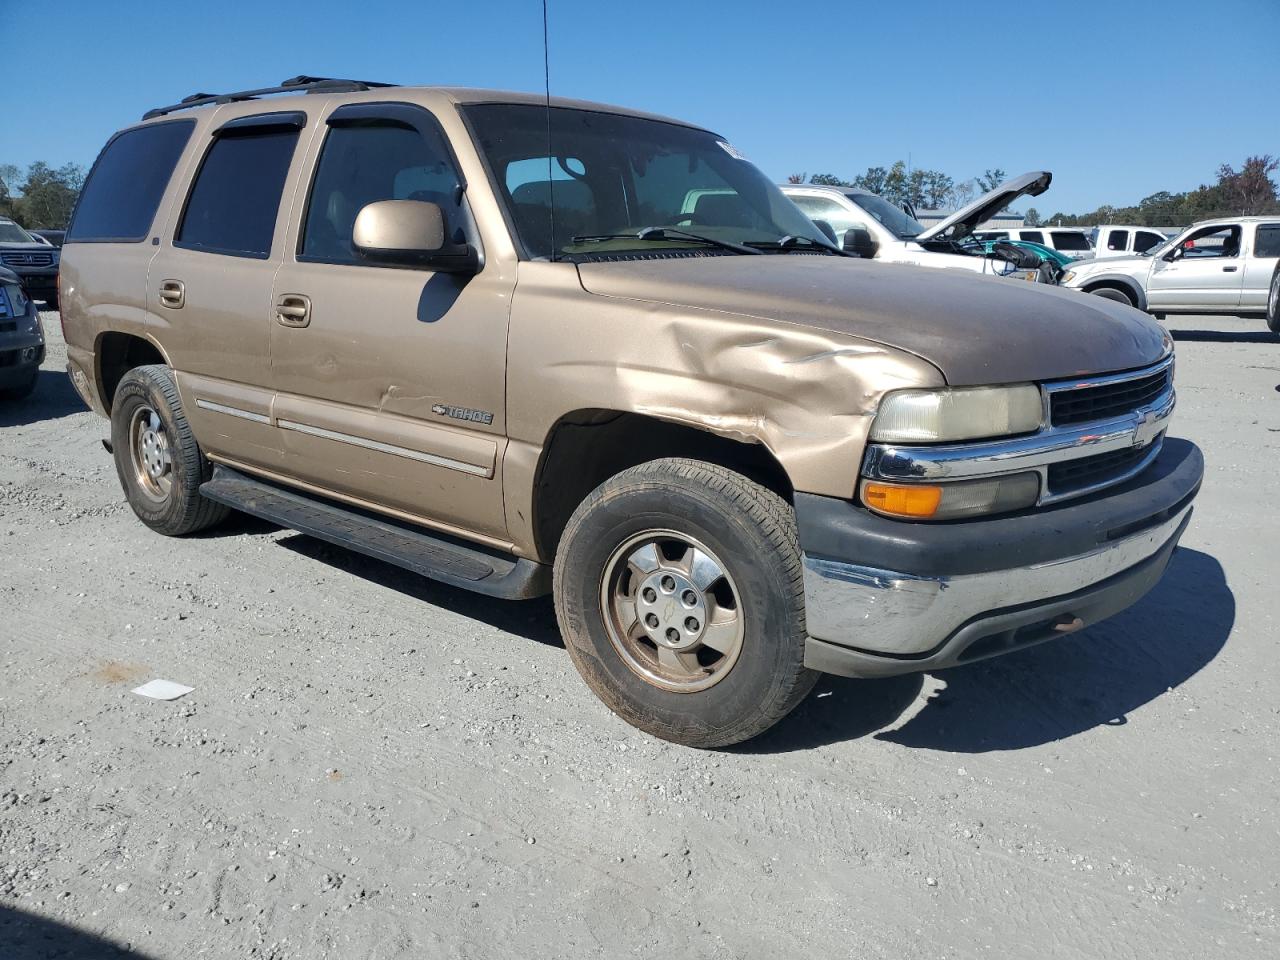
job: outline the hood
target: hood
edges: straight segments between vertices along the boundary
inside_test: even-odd
[[[1145,274],[1152,262],[1152,256],[1128,255],[1124,256],[1098,258],[1092,257],[1074,260],[1067,264],[1065,269],[1079,275],[1109,273],[1123,273],[1134,276]]]
[[[854,259],[793,254],[767,257],[723,256],[578,264],[583,289],[597,295],[720,312],[806,326],[871,341],[915,354],[936,366],[951,385],[977,385],[1058,379],[1131,369],[1158,361],[1170,346],[1164,330],[1142,312],[1106,299],[1059,288],[955,270],[922,268]]]
[[[954,235],[957,239],[971,233],[982,223],[990,219],[1024,195],[1038,196],[1047,190],[1052,180],[1051,171],[1031,171],[1006,181],[934,226],[927,229],[914,239],[920,241],[940,238],[946,235]]]

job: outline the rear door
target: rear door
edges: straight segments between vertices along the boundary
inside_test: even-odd
[[[1271,280],[1280,257],[1280,221],[1257,223],[1254,235],[1248,244],[1243,264],[1243,278],[1241,298],[1241,309],[1261,311],[1265,309]]]
[[[1241,249],[1242,229],[1240,224],[1207,226],[1188,235],[1170,254],[1175,256],[1173,260],[1160,259],[1153,263],[1148,285],[1148,304],[1150,308],[1202,309],[1212,311],[1223,311],[1239,307],[1243,278]]]
[[[345,104],[329,113],[307,159],[308,172],[290,228],[287,253],[271,293],[270,352],[275,415],[289,475],[331,494],[457,532],[503,541],[506,535],[499,469],[505,446],[505,369],[507,324],[515,277],[491,264],[472,277],[438,273],[424,267],[382,266],[361,258],[352,247],[352,225],[365,204],[387,199],[428,201],[440,204],[454,239],[480,244],[465,194],[466,187],[447,138],[433,114],[416,104],[390,102]]]
[[[272,284],[281,259],[284,225],[279,212],[300,152],[297,148],[308,119],[302,110],[240,116],[210,127],[210,133],[191,166],[194,172],[150,267],[147,293],[150,318],[165,329],[159,335],[170,351],[186,413],[208,454],[253,466],[272,468],[280,466],[279,446],[270,424],[272,394],[269,367]]]

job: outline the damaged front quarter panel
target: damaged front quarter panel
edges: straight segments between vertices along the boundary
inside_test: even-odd
[[[558,420],[572,411],[592,408],[636,413],[697,428],[734,440],[764,444],[784,468],[796,491],[851,498],[869,425],[880,397],[888,390],[945,383],[936,367],[915,355],[876,342],[786,322],[661,303],[592,295],[580,288],[570,264],[522,263],[509,337],[508,423],[513,443],[540,447]],[[508,476],[512,489],[525,483]],[[520,455],[507,462],[519,470]]]

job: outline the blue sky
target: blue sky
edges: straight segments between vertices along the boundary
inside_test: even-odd
[[[845,177],[902,158],[964,179],[996,166],[1010,173],[1051,168],[1055,176],[1050,192],[1032,202],[1043,214],[1134,202],[1159,189],[1183,190],[1211,180],[1218,165],[1258,153],[1280,154],[1280,80],[1274,46],[1280,31],[1280,0],[1030,0],[1004,3],[830,2],[797,7],[761,0],[550,0],[552,93],[628,105],[693,120],[722,133],[776,180],[794,172],[831,172]],[[90,163],[106,137],[150,108],[199,90],[216,92],[267,85],[298,73],[539,91],[542,85],[541,8],[539,0],[381,2],[377,0],[104,2],[100,0],[0,0],[0,32],[8,65],[0,162]],[[27,59],[25,75],[11,61],[20,50]]]

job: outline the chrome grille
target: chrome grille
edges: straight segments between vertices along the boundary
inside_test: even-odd
[[[1049,495],[1056,498],[1078,494],[1122,481],[1135,473],[1162,445],[1162,436],[1144,446],[1136,446],[1052,464],[1047,467],[1047,482]]]
[[[53,262],[53,254],[46,252],[27,252],[5,251],[0,253],[0,261],[7,266],[21,266],[44,267],[51,266]]]
[[[1055,427],[1108,420],[1127,415],[1150,404],[1171,388],[1172,366],[1167,361],[1157,368],[1090,381],[1076,381],[1069,385],[1048,384],[1050,424]]]

